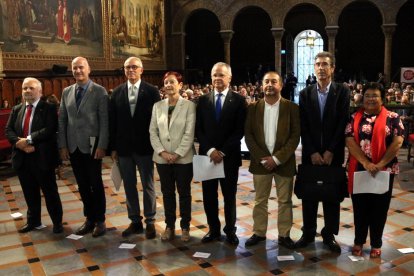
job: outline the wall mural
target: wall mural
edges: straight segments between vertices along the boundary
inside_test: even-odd
[[[130,56],[137,56],[144,60],[150,60],[154,62],[164,62],[164,46],[165,42],[164,31],[164,0],[111,0],[111,16],[110,20],[111,28],[112,58],[119,58],[124,59]]]
[[[24,54],[71,56],[79,55],[95,57],[103,57],[102,7],[101,0],[0,0],[0,40],[5,42],[3,49],[4,52],[14,52]]]

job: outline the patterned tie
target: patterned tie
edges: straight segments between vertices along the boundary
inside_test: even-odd
[[[75,96],[77,108],[79,108],[80,104],[82,100],[83,94],[83,89],[84,91],[83,87],[81,87],[79,86],[76,91],[76,96]]]
[[[27,105],[25,117],[24,121],[23,130],[23,137],[26,138],[28,136],[29,132],[30,120],[32,112],[32,109],[33,105],[29,104],[31,105]]]
[[[220,119],[221,112],[222,108],[221,99],[222,93],[219,93],[215,96],[217,96],[216,104],[215,108],[216,112],[216,120],[219,121]]]
[[[129,101],[131,114],[133,117],[134,113],[136,104],[137,92],[137,87],[134,85],[132,85],[130,89]]]

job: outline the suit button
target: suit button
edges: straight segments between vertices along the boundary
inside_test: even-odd
[[[168,137],[167,141],[169,142],[170,140]]]

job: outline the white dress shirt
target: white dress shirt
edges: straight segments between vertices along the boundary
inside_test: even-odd
[[[272,104],[267,103],[265,99],[264,118],[264,129],[265,141],[266,145],[271,155],[273,152],[276,140],[277,133],[280,104],[280,98],[276,103]],[[275,156],[271,156],[277,165],[280,165],[281,163]]]

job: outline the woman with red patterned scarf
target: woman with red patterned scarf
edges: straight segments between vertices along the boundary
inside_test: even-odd
[[[368,83],[363,90],[363,107],[353,114],[345,130],[346,140],[346,144],[349,150],[348,191],[352,196],[354,215],[355,234],[354,245],[352,249],[352,254],[356,256],[362,256],[362,249],[367,237],[368,229],[370,233],[370,242],[371,246],[370,257],[377,258],[381,256],[382,237],[392,194],[394,176],[399,173],[397,154],[402,144],[403,140],[404,127],[397,113],[389,111],[383,106],[385,95],[385,91],[381,84],[377,83]],[[353,180],[355,171],[368,171],[373,177],[380,171],[386,171],[390,172],[389,189],[385,194],[363,193],[353,194]]]

